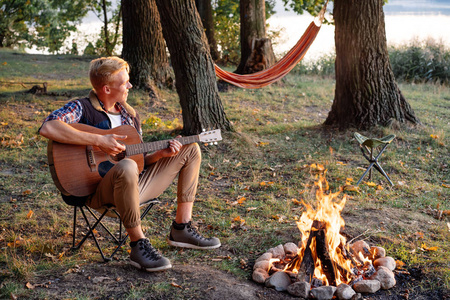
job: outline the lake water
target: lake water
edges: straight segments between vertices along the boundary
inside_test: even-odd
[[[397,44],[404,44],[416,38],[422,40],[430,37],[436,40],[441,40],[450,48],[450,0],[389,0],[389,4],[384,5],[386,33],[388,45]],[[282,29],[282,36],[279,41],[274,41],[274,50],[277,54],[281,54],[289,50],[296,43],[313,19],[309,14],[298,15],[291,11],[285,11],[281,0],[277,0],[275,9],[277,13],[268,20],[270,27],[278,30]],[[334,51],[334,26],[328,25],[323,25],[315,41],[306,55],[305,59],[314,59],[324,54]],[[90,36],[89,40],[95,40],[100,31],[101,23],[96,16],[90,14],[79,27],[79,33],[71,37],[68,41],[67,49],[70,49],[72,39],[76,40],[79,46],[79,50],[83,50],[85,45],[86,36]],[[326,10],[332,11],[332,2]],[[43,53],[40,51],[30,50],[31,53]]]
[[[388,45],[404,44],[414,39],[424,40],[430,38],[442,41],[450,48],[450,0],[389,0],[388,4],[384,5],[386,36]],[[279,54],[288,51],[299,39],[309,24],[314,19],[309,15],[297,15],[293,12],[285,11],[281,1],[277,1],[275,9],[278,12],[268,20],[271,27],[278,29],[284,28],[281,43],[274,46],[274,51]],[[314,59],[321,55],[334,51],[334,26],[328,25],[323,25],[315,41],[306,55],[304,59]],[[328,7],[326,11],[331,11],[333,7]]]

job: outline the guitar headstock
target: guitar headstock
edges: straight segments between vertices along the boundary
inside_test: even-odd
[[[218,141],[222,140],[221,131],[220,129],[214,129],[216,130],[206,131],[205,131],[199,134],[199,140],[200,142],[209,143],[214,143]]]

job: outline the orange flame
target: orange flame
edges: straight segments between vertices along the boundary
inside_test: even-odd
[[[298,253],[299,257],[303,257],[312,226],[314,221],[319,221],[325,224],[325,241],[328,248],[329,255],[332,262],[340,267],[335,270],[336,278],[336,285],[343,283],[347,283],[351,281],[352,267],[352,261],[344,256],[342,252],[343,245],[346,245],[346,238],[340,234],[340,229],[344,227],[345,223],[340,214],[344,207],[346,202],[345,196],[339,201],[335,200],[340,192],[325,194],[323,184],[327,190],[329,185],[322,175],[320,180],[314,184],[318,187],[316,191],[316,208],[303,202],[306,210],[302,215],[297,223],[297,225],[302,235],[301,247]],[[311,243],[310,248],[312,252],[315,266],[314,277],[321,279],[324,284],[329,285],[327,278],[323,271],[320,260],[317,256],[315,247],[315,243]],[[341,272],[342,269],[347,271]]]

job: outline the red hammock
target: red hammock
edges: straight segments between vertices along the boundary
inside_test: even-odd
[[[241,75],[226,71],[215,65],[215,70],[216,74],[220,79],[239,87],[252,89],[264,87],[280,79],[289,73],[304,56],[313,42],[319,31],[321,26],[317,26],[313,20],[306,30],[304,34],[293,48],[279,61],[269,68],[259,72]],[[323,14],[322,15],[319,25],[323,19]],[[325,9],[325,5],[322,11],[324,13]]]

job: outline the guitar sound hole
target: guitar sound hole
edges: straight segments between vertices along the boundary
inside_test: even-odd
[[[111,159],[114,161],[119,161],[125,158],[126,154],[125,152],[122,152],[116,155],[112,156],[111,155]]]

